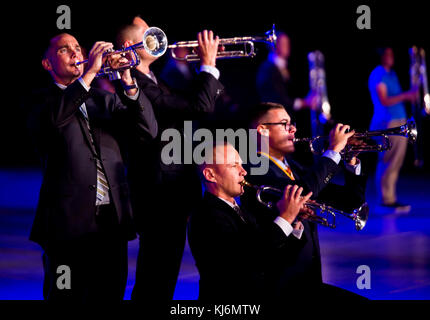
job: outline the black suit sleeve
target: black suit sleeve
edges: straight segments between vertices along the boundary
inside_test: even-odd
[[[205,113],[209,113],[214,111],[215,101],[219,94],[223,89],[222,84],[210,74],[206,72],[201,72],[198,76],[194,84],[192,92],[187,98],[179,95],[168,92],[162,88],[144,75],[140,75],[137,81],[139,85],[152,103],[156,106],[158,113],[173,117],[175,116],[186,117],[192,115],[197,115]]]
[[[148,139],[152,139],[156,137],[158,133],[158,126],[151,102],[149,100],[140,88],[139,91],[138,99],[134,100],[127,97],[118,80],[115,84],[117,95],[114,95],[114,102],[112,105],[112,113],[116,116],[122,119],[124,126],[129,128],[129,125],[136,129],[136,137],[138,140],[145,141]]]
[[[74,117],[76,112],[78,112],[80,107],[90,95],[88,91],[84,88],[80,82],[76,80],[65,89],[62,94],[58,96],[60,101],[52,101],[48,105],[50,116],[51,121],[54,127],[59,128],[69,123]]]
[[[349,212],[355,209],[360,207],[365,201],[365,189],[367,180],[367,176],[363,175],[356,175],[346,170],[345,169],[344,175],[345,181],[345,185],[341,186],[333,183],[328,184],[326,188],[321,191],[318,197],[320,201],[325,203],[338,209],[343,210]]]
[[[328,185],[330,181],[340,170],[340,166],[333,161],[332,159],[321,156],[315,163],[312,167],[307,169],[300,166],[298,163],[291,161],[291,165],[294,167],[293,172],[298,172],[298,179],[297,183],[304,188],[303,194],[306,194],[311,191],[313,192],[312,198],[318,197],[319,193]]]

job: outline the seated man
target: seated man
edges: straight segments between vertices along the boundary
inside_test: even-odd
[[[274,262],[273,258],[281,256],[286,257],[299,250],[302,225],[299,221],[292,230],[283,230],[282,221],[293,224],[302,206],[310,198],[311,194],[301,197],[303,188],[296,186],[288,186],[285,191],[284,196],[278,203],[279,216],[275,221],[262,227],[257,224],[254,216],[246,212],[236,203],[235,198],[241,195],[244,191],[241,183],[247,173],[242,166],[242,161],[237,151],[229,144],[218,144],[213,147],[213,157],[207,157],[207,161],[199,168],[206,187],[206,191],[199,210],[191,216],[188,228],[189,241],[190,247],[200,274],[200,283],[199,299],[206,301],[251,301],[260,300],[266,297],[267,278],[266,273]]]

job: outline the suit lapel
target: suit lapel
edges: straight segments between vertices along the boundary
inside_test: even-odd
[[[241,209],[246,216],[246,222],[242,220],[242,219],[239,215],[233,208],[223,201],[209,192],[205,192],[205,196],[204,197],[207,202],[212,206],[216,208],[221,211],[228,212],[238,224],[245,225],[254,225],[255,221],[254,220],[250,218],[250,216],[246,211],[245,213],[241,207]]]

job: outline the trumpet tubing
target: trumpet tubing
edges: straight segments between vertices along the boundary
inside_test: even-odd
[[[346,212],[332,207],[323,203],[319,203],[312,201],[308,201],[304,204],[309,208],[319,212],[319,215],[316,214],[308,217],[307,220],[315,222],[327,227],[334,228],[336,227],[335,219],[337,214],[342,215],[354,221],[356,230],[359,231],[363,229],[367,222],[368,218],[369,208],[366,202],[362,204],[359,208],[352,210],[352,212]],[[264,201],[262,198],[262,194],[268,192],[274,194],[279,197],[283,196],[283,191],[277,188],[262,185],[258,186],[251,184],[244,180],[241,183],[242,185],[256,190],[256,196],[258,201],[270,209],[274,207],[274,203],[269,201]]]
[[[258,36],[254,37],[248,36],[243,37],[223,38],[219,39],[219,45],[224,46],[243,45],[243,50],[234,50],[218,51],[216,58],[219,59],[235,58],[246,57],[254,57],[256,53],[255,52],[254,43],[265,43],[270,45],[275,46],[277,40],[275,26],[273,25],[272,29],[266,32],[264,36]],[[169,49],[182,48],[194,48],[198,47],[198,41],[195,40],[191,41],[180,41],[168,46]],[[194,53],[189,54],[182,58],[176,56],[172,49],[172,57],[177,60],[189,61],[199,61],[200,59],[198,55]]]
[[[150,27],[145,32],[142,38],[142,41],[131,46],[114,51],[106,52],[103,56],[108,57],[112,55],[120,55],[125,56],[125,54],[130,53],[132,57],[131,61],[118,67],[111,66],[109,62],[105,63],[100,71],[96,76],[99,77],[108,75],[111,80],[120,79],[119,71],[135,67],[141,62],[136,50],[143,49],[150,55],[154,57],[162,56],[167,50],[181,47],[190,48],[198,47],[198,41],[183,41],[168,45],[166,33],[157,27]],[[272,29],[266,32],[265,36],[257,37],[240,37],[219,39],[222,46],[231,45],[244,45],[244,50],[219,51],[217,55],[217,59],[228,58],[251,57],[255,56],[254,42],[261,42],[270,44],[274,46],[276,42],[276,35],[275,26],[273,25]],[[177,57],[172,50],[172,57],[178,60],[195,61],[201,60],[196,53],[187,55],[183,58]],[[76,65],[85,64],[88,60],[76,62]]]
[[[356,139],[368,139],[374,137],[382,137],[383,142],[379,144],[362,144],[356,145],[348,143],[344,150],[341,151],[341,155],[345,156],[349,153],[370,152],[375,151],[379,152],[391,149],[391,143],[387,136],[394,135],[406,137],[410,143],[415,143],[417,136],[416,123],[412,120],[408,120],[407,123],[401,126],[393,128],[355,133],[352,137]],[[296,138],[292,141],[296,143],[301,142],[305,142],[309,144],[309,147],[312,153],[319,155],[325,151],[324,147],[317,148],[316,143],[323,141],[328,141],[328,136],[317,136],[313,138]]]

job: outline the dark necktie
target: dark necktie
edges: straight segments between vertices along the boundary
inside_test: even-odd
[[[247,223],[247,219],[245,214],[244,213],[237,204],[233,208],[235,211],[239,216],[244,223]]]
[[[97,178],[96,201],[96,205],[104,204],[108,204],[110,202],[109,195],[109,187],[104,170],[100,161],[98,157],[96,157],[97,173]],[[90,135],[91,142],[94,146],[94,141],[93,137],[86,108],[84,105],[81,105],[80,110],[84,116]]]

